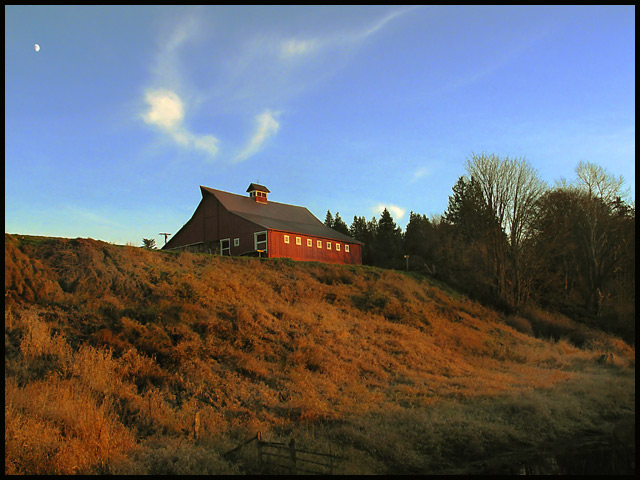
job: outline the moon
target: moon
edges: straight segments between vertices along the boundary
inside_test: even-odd
[[[34,49],[37,53],[40,49],[40,46],[37,44],[34,45]]]

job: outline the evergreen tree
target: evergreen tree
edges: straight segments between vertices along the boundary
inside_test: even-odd
[[[488,226],[492,223],[492,216],[484,199],[480,185],[474,178],[468,179],[464,176],[461,176],[452,189],[453,195],[449,197],[448,207],[443,216],[443,220],[449,224],[455,226],[455,230],[467,240],[476,239],[487,231]]]
[[[377,232],[375,242],[375,253],[374,258],[375,264],[380,266],[391,267],[399,264],[402,259],[400,256],[400,250],[402,246],[402,233],[401,228],[397,227],[389,211],[385,208],[382,213],[377,226]]]
[[[333,228],[334,220],[332,215],[330,211],[328,210],[326,215],[324,223],[326,227]]]
[[[377,248],[378,222],[376,218],[373,216],[371,220],[367,222],[367,236],[369,241],[367,242],[365,247],[363,250],[363,263],[370,265],[378,265],[377,260]]]
[[[410,263],[410,266],[417,267],[422,267],[427,261],[432,262],[432,252],[434,243],[433,228],[428,218],[424,215],[420,215],[411,211],[408,224],[405,231],[404,238],[403,253],[414,258]]]
[[[364,216],[354,216],[354,220],[349,229],[349,233],[351,237],[364,243],[363,250],[363,263],[367,265],[374,265],[374,245],[378,227],[376,218],[374,216],[371,221],[367,222]]]
[[[143,238],[143,247],[150,250],[155,249],[157,248],[155,239],[149,239]]]
[[[367,224],[365,217],[354,216],[353,222],[349,228],[349,235],[353,238],[360,241],[366,243],[370,240],[369,238]]]
[[[441,271],[445,272],[446,279],[467,293],[478,299],[491,302],[500,301],[499,283],[496,277],[494,257],[491,253],[496,229],[499,227],[488,207],[479,184],[473,177],[469,178],[461,176],[452,188],[453,194],[449,198],[448,207],[444,214],[438,230],[440,241],[438,248],[438,254],[441,264]],[[501,238],[506,242],[504,234]]]
[[[333,219],[333,223],[331,227],[332,228],[337,231],[346,235],[349,235],[349,228],[346,224],[341,218],[339,214],[339,212],[337,212],[335,218]]]
[[[370,237],[371,243],[377,238],[379,225],[377,219],[373,216],[371,220],[367,222],[367,230]]]

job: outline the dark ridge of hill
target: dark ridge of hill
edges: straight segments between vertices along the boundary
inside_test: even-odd
[[[344,453],[350,459],[341,465],[342,473],[471,473],[463,468],[524,445],[532,447],[574,436],[586,430],[604,431],[619,419],[634,414],[634,350],[620,340],[575,324],[565,317],[531,309],[517,316],[502,316],[425,277],[363,266],[346,266],[145,250],[87,239],[65,239],[5,234],[5,473],[241,473],[251,456],[230,461],[220,454],[259,431],[275,439],[294,435],[300,444]]]

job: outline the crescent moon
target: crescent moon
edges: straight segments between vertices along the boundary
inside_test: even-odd
[[[37,44],[36,45],[35,43],[34,48],[37,53],[40,49],[40,46]]]

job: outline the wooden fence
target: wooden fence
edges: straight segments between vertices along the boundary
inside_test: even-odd
[[[226,459],[236,455],[243,448],[254,442],[257,450],[257,466],[255,466],[256,473],[273,474],[306,474],[333,475],[337,470],[340,461],[345,460],[345,457],[328,453],[315,452],[297,448],[293,438],[288,442],[268,442],[263,440],[261,432],[258,432],[256,436],[248,440],[225,454]]]

